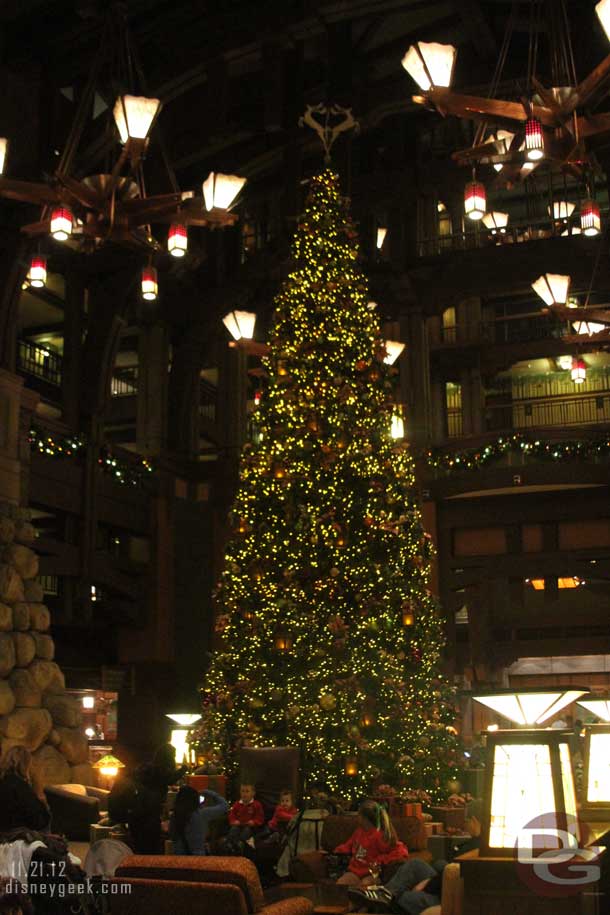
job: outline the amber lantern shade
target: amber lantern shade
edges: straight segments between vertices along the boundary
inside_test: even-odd
[[[53,238],[58,241],[66,241],[72,233],[73,221],[73,216],[71,210],[67,207],[62,206],[53,208],[50,223],[50,232]]]
[[[599,0],[601,1],[595,5],[595,10],[605,32],[607,38],[610,39],[610,0]]]
[[[5,163],[8,144],[8,139],[0,136],[0,175],[2,175],[4,171],[4,167]]]
[[[128,139],[146,139],[154,121],[160,110],[161,106],[160,100],[155,98],[139,97],[127,95],[117,97],[113,111],[113,115],[119,134],[121,143],[125,144]]]
[[[410,627],[414,625],[415,621],[415,616],[413,608],[411,604],[405,604],[402,609],[402,622],[404,627]]]
[[[149,266],[143,268],[142,273],[141,281],[142,297],[148,301],[153,301],[157,298],[158,290],[158,282],[157,271],[155,267],[149,265]]]
[[[447,45],[436,43],[417,42],[410,47],[402,59],[402,66],[407,71],[422,90],[426,92],[435,87],[447,87],[451,85],[456,56],[456,48],[452,45]]]
[[[284,631],[276,633],[274,640],[274,645],[277,651],[287,652],[291,650],[293,643],[292,635]]]
[[[45,256],[37,254],[32,257],[29,271],[27,277],[31,286],[38,288],[42,288],[46,285],[47,273],[47,260]]]
[[[361,720],[361,725],[364,727],[370,727],[374,725],[376,720],[374,713],[370,710],[368,710],[363,713]]]
[[[464,203],[465,213],[467,217],[475,221],[482,219],[486,211],[486,194],[484,184],[473,180],[466,185],[464,195]]]
[[[600,233],[601,223],[600,208],[596,201],[589,199],[582,203],[581,208],[581,231],[587,236],[594,236]]]
[[[574,358],[572,362],[571,377],[572,381],[576,384],[583,384],[586,380],[586,364],[582,358]]]
[[[571,280],[570,276],[547,273],[540,277],[531,284],[533,289],[543,300],[547,306],[551,307],[557,305],[566,305],[568,298]]]
[[[187,251],[188,243],[187,229],[185,225],[179,224],[172,224],[168,234],[168,250],[171,255],[175,257],[183,257]]]
[[[530,118],[526,121],[525,128],[525,141],[526,157],[531,161],[536,161],[542,159],[544,155],[544,140],[541,122],[536,118]]]
[[[203,194],[206,208],[208,211],[215,209],[228,210],[234,202],[237,196],[245,184],[247,179],[233,175],[228,175],[220,173],[210,172],[209,176],[202,185]]]
[[[356,756],[348,756],[345,760],[344,771],[345,775],[349,776],[354,777],[358,775],[358,760]]]

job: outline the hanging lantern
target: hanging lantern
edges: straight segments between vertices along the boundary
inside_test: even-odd
[[[575,208],[575,204],[565,200],[561,200],[559,201],[554,201],[552,207],[550,205],[547,209],[550,216],[551,214],[555,221],[566,221],[572,214]]]
[[[514,138],[515,134],[505,130],[498,130],[495,136],[492,134],[489,140],[495,142],[496,148],[499,155],[506,155],[510,150],[511,145]],[[496,172],[500,172],[504,166],[502,163],[494,163],[493,167]]]
[[[541,122],[536,118],[528,118],[525,125],[525,141],[526,157],[531,161],[537,161],[544,157],[544,141]]]
[[[211,172],[202,187],[206,208],[209,211],[213,209],[223,209],[227,210],[233,202],[246,182],[246,178],[218,173]]]
[[[509,216],[507,213],[494,211],[485,214],[483,217],[483,223],[487,229],[489,229],[492,235],[501,234],[505,234]]]
[[[188,242],[187,229],[185,225],[179,224],[172,224],[168,234],[168,252],[175,257],[183,257],[187,250]]]
[[[605,330],[606,325],[598,322],[588,321],[577,321],[572,324],[572,326],[575,332],[579,335],[588,335],[588,336],[599,333]]]
[[[282,631],[275,634],[274,645],[278,651],[287,652],[291,650],[293,643],[292,636],[286,632]]]
[[[130,95],[124,95],[117,98],[113,111],[114,118],[119,134],[121,143],[125,144],[128,139],[146,139],[153,123],[162,106],[160,100],[155,98],[137,97]]]
[[[50,232],[53,238],[58,241],[65,241],[72,234],[73,220],[73,216],[71,210],[67,207],[62,206],[52,209],[50,225]]]
[[[361,725],[364,727],[370,727],[374,725],[376,720],[374,712],[370,710],[368,710],[363,713],[361,720]]]
[[[0,137],[0,175],[3,175],[8,143],[7,138]]]
[[[395,440],[402,440],[405,436],[405,430],[403,417],[400,412],[396,411],[392,414],[390,431],[391,437]]]
[[[32,257],[31,262],[30,269],[27,276],[30,285],[36,288],[42,288],[46,285],[47,275],[47,257],[37,254]]]
[[[539,277],[536,281],[531,284],[533,289],[543,300],[550,307],[556,305],[566,305],[568,296],[571,278],[570,276],[552,274],[548,273]]]
[[[486,194],[484,184],[473,180],[466,185],[464,195],[464,203],[465,213],[467,217],[475,221],[482,219],[486,210]]]
[[[393,365],[405,349],[405,344],[398,341],[386,340],[384,342],[386,353],[386,355],[383,360],[386,365]]]
[[[381,250],[385,241],[386,236],[388,231],[386,227],[378,227],[376,235],[376,246],[378,250]]]
[[[223,323],[236,341],[241,339],[250,340],[253,338],[254,328],[256,320],[256,314],[244,311],[230,311],[223,319]]]
[[[427,92],[434,87],[449,87],[451,84],[456,55],[456,48],[452,45],[446,45],[434,42],[429,43],[419,42],[409,47],[402,60],[402,66],[407,71],[422,90]]]
[[[572,381],[576,384],[580,384],[586,382],[586,365],[583,359],[575,357],[572,362],[571,377]]]
[[[600,0],[600,2],[596,4],[595,9],[597,15],[605,32],[607,38],[610,40],[610,0]]]
[[[402,607],[402,624],[406,627],[410,627],[414,625],[415,621],[415,617],[414,606],[410,601],[406,601]]]
[[[345,775],[349,776],[354,777],[358,775],[358,760],[356,756],[348,756],[345,758],[345,762],[344,769]]]
[[[142,273],[141,281],[142,297],[148,301],[153,301],[157,298],[158,290],[158,279],[156,267],[149,265],[143,268]]]
[[[582,203],[581,208],[581,230],[587,236],[594,236],[599,234],[601,226],[600,208],[596,201],[589,199]]]

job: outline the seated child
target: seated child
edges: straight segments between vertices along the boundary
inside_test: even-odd
[[[270,830],[274,832],[281,833],[285,832],[289,822],[292,818],[298,814],[298,809],[294,804],[291,790],[285,789],[280,792],[279,804],[275,808],[274,814],[268,824]]]
[[[380,865],[408,858],[408,850],[398,839],[388,814],[384,807],[371,800],[366,800],[359,806],[358,827],[348,840],[334,849],[335,854],[351,854],[347,872],[340,877],[337,882],[354,886],[368,886],[377,882],[371,873],[370,867],[375,864]]]
[[[264,821],[264,813],[262,805],[255,797],[255,787],[250,783],[241,783],[240,788],[240,799],[233,804],[228,815],[228,819],[230,828],[225,840],[225,844],[232,852],[241,853],[245,843],[254,846],[254,841],[253,837],[258,829],[262,828]]]

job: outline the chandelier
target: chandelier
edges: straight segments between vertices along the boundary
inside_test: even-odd
[[[104,27],[99,49],[75,114],[70,132],[54,173],[46,181],[32,182],[15,179],[4,174],[10,154],[10,138],[0,138],[0,196],[41,207],[39,220],[22,226],[21,231],[31,238],[41,240],[48,236],[86,254],[109,242],[142,251],[148,261],[142,272],[142,296],[150,300],[156,298],[158,286],[154,255],[166,248],[153,235],[151,225],[168,224],[167,249],[174,257],[182,257],[188,249],[188,226],[216,228],[233,225],[238,219],[230,210],[245,182],[245,178],[213,172],[202,182],[201,193],[180,190],[166,153],[161,133],[156,123],[162,107],[161,100],[147,96],[145,82],[135,49],[130,40],[124,8],[113,4]],[[112,117],[108,118],[106,143],[115,149],[113,166],[103,173],[81,176],[77,169],[77,155],[96,94],[113,98]],[[153,133],[164,164],[170,189],[168,193],[147,196],[142,165],[150,146]],[[33,284],[43,285],[46,278],[46,257],[39,251],[33,258],[28,277]]]

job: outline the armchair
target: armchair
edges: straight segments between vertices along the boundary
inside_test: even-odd
[[[64,834],[69,840],[89,841],[89,826],[99,821],[102,811],[107,810],[107,799],[109,792],[104,789],[76,784],[45,786],[45,793],[51,814],[51,824],[54,832]]]

